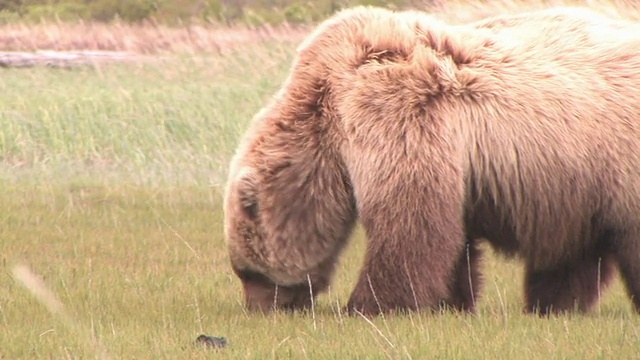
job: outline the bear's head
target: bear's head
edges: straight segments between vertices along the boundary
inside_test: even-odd
[[[225,197],[225,232],[232,268],[243,284],[246,305],[249,309],[267,312],[276,309],[300,309],[309,307],[314,297],[328,287],[338,255],[346,242],[356,217],[353,193],[346,169],[339,153],[341,135],[324,85],[307,69],[293,72],[283,90],[252,121],[232,161]]]
[[[307,158],[307,165],[289,160],[287,151],[278,155],[278,160],[272,163],[260,152],[249,151],[242,159],[250,159],[251,166],[243,166],[235,172],[228,184],[225,200],[225,232],[232,269],[242,282],[246,305],[249,309],[268,312],[274,309],[285,309],[292,310],[308,308],[316,295],[327,289],[339,252],[344,246],[355,219],[355,209],[353,204],[351,188],[340,164],[334,159]],[[330,161],[323,170],[316,169],[317,161]],[[326,177],[317,178],[320,172],[326,172]],[[318,153],[318,157],[328,155]]]
[[[416,33],[420,33],[419,16],[411,12],[399,18],[389,10],[358,8],[341,12],[318,27],[299,48],[287,80],[268,105],[253,118],[231,162],[224,202],[225,210],[225,234],[232,268],[243,284],[246,305],[251,309],[266,311],[274,309],[298,309],[310,306],[314,297],[328,287],[339,254],[345,246],[357,216],[354,192],[346,165],[346,159],[361,156],[348,150],[346,117],[341,110],[346,102],[344,95],[351,89],[359,68],[370,63],[374,69],[378,64],[397,59],[407,59],[416,42]],[[381,30],[393,32],[393,36],[381,36]]]

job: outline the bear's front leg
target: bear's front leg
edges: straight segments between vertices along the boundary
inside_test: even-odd
[[[464,187],[461,171],[452,164],[444,161],[423,162],[424,168],[416,167],[421,161],[412,161],[413,166],[403,167],[399,158],[395,158],[395,167],[388,163],[392,171],[385,170],[386,162],[394,158],[360,159],[350,171],[353,180],[360,219],[369,240],[363,268],[346,308],[350,312],[359,311],[365,314],[375,314],[398,310],[434,309],[451,298],[451,287],[455,280],[456,265],[464,250],[465,242],[463,215]]]
[[[366,315],[372,315],[394,311],[433,309],[440,305],[450,297],[450,288],[453,280],[455,265],[463,246],[461,225],[451,221],[435,225],[424,216],[417,216],[423,220],[410,224],[396,218],[397,224],[391,225],[394,217],[388,214],[387,221],[383,218],[379,220],[363,221],[369,235],[369,242],[364,265],[355,288],[352,293],[347,305],[348,312],[358,311]],[[442,231],[436,229],[441,226]],[[381,227],[383,223],[388,226]]]
[[[368,237],[368,247],[360,277],[347,305],[350,309],[372,314],[394,310],[405,310],[437,307],[451,298],[451,287],[455,277],[456,264],[464,250],[465,172],[469,168],[468,113],[463,100],[439,93],[441,85],[432,82],[438,78],[432,72],[437,66],[430,51],[419,51],[400,61],[401,57],[382,62],[365,63],[350,76],[348,82],[334,88],[335,112],[339,114],[343,141],[340,147],[353,187],[359,217]],[[388,48],[394,53],[403,53],[395,48]]]

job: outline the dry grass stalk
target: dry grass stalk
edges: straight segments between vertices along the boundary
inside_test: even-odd
[[[285,25],[276,27],[264,26],[253,28],[248,27],[192,26],[177,28],[155,25],[149,25],[88,23],[50,23],[45,22],[35,25],[6,25],[0,28],[0,50],[9,51],[35,51],[43,49],[61,51],[86,50],[116,51],[143,54],[153,54],[161,52],[218,52],[244,44],[260,42],[271,39],[287,42],[299,42],[308,32],[308,28]]]

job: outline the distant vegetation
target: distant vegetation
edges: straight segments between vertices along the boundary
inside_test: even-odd
[[[93,21],[110,22],[116,20],[127,22],[157,22],[171,24],[179,24],[197,22],[213,22],[227,24],[252,24],[307,23],[320,20],[343,8],[356,5],[373,5],[394,8],[402,8],[432,2],[430,1],[400,0],[321,0],[315,1],[293,0],[127,0],[0,0],[0,24],[19,22],[32,22],[57,20],[64,21]]]

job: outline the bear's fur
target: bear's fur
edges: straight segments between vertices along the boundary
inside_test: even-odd
[[[640,306],[640,26],[629,21],[609,18],[586,9],[560,8],[492,18],[465,25],[450,26],[425,13],[358,7],[341,12],[320,25],[299,48],[289,78],[269,104],[255,116],[231,163],[225,198],[225,230],[232,267],[243,283],[247,307],[267,311],[276,308],[298,309],[310,306],[314,297],[328,287],[337,260],[359,218],[369,239],[364,266],[346,307],[368,314],[397,310],[433,309],[443,304],[459,310],[474,311],[481,289],[479,240],[486,239],[498,252],[521,258],[526,265],[525,285],[526,309],[546,314],[592,307],[618,267],[637,311]]]

